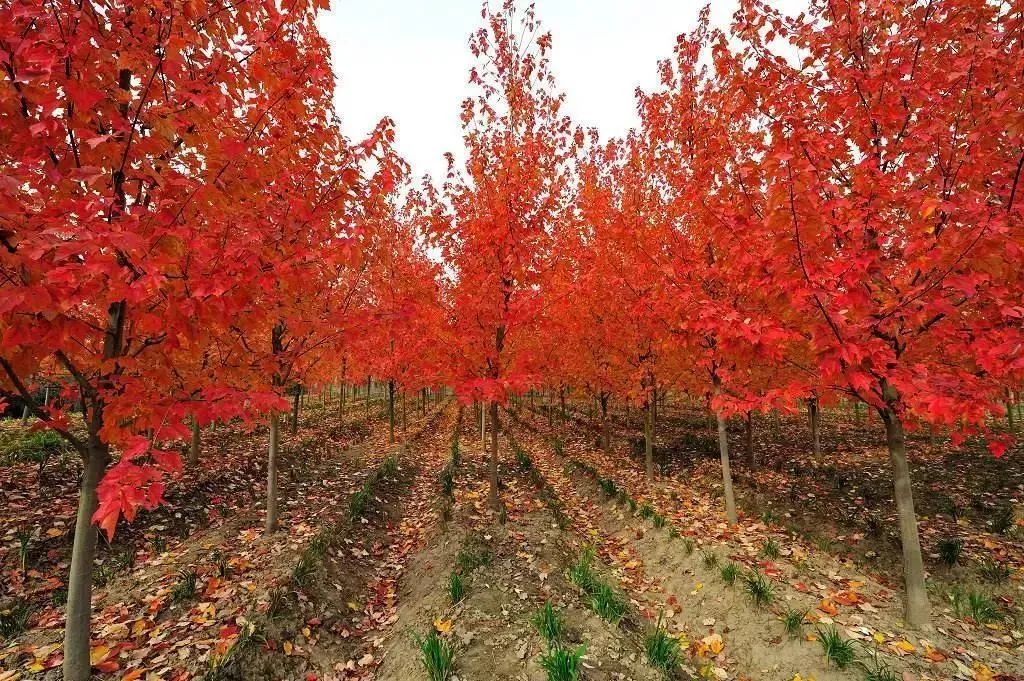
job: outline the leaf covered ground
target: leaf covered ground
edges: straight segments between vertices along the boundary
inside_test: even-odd
[[[705,417],[685,404],[663,409],[658,426],[656,478],[646,481],[634,422],[616,413],[611,449],[601,447],[598,427],[581,407],[565,420],[523,407],[507,411],[500,446],[500,509],[489,509],[487,459],[472,409],[446,403],[415,413],[394,445],[379,407],[338,415],[333,408],[310,404],[296,434],[286,436],[282,458],[282,531],[262,536],[264,431],[222,427],[204,435],[202,463],[171,483],[165,505],[120,528],[113,544],[102,548],[94,570],[93,667],[100,679],[426,679],[424,647],[446,654],[458,679],[545,679],[554,654],[577,656],[580,678],[599,680],[678,678],[739,679],[864,679],[1006,681],[1024,677],[1024,639],[1019,628],[1023,549],[1016,518],[1002,519],[995,512],[1019,505],[1021,468],[1014,454],[995,464],[970,443],[955,452],[942,440],[914,439],[912,455],[937,624],[932,631],[916,632],[903,627],[884,451],[857,414],[826,411],[821,462],[809,454],[802,419],[784,418],[756,429],[757,469],[744,462],[742,429],[730,433],[742,518],[731,528],[722,516],[717,460]],[[72,458],[57,451],[44,464],[8,456],[0,467],[6,525],[1,548],[4,618],[25,607],[24,627],[3,630],[0,679],[60,678],[63,581],[69,553],[77,469]],[[835,634],[857,660],[842,668],[826,656],[822,642]],[[648,652],[652,634],[663,632],[672,667],[658,669]],[[962,539],[956,562],[947,566],[938,543],[949,537]],[[14,422],[3,424],[8,449],[26,433]]]

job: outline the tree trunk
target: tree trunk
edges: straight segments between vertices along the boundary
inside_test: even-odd
[[[653,408],[649,396],[644,405],[644,429],[645,451],[645,470],[647,481],[653,480],[654,474],[653,449],[654,424],[653,421]]]
[[[293,408],[291,418],[291,434],[294,435],[297,433],[298,423],[298,419],[300,408],[300,403],[302,392],[302,388],[297,386],[294,398],[293,399]]]
[[[499,428],[498,411],[498,405],[496,401],[491,401],[490,406],[491,436],[491,442],[488,472],[490,481],[489,500],[490,509],[499,510],[498,484],[498,432]]]
[[[396,421],[395,414],[395,387],[394,380],[388,380],[388,407],[389,429],[389,436],[391,445],[395,442],[395,425]]]
[[[268,455],[267,482],[267,509],[265,533],[270,534],[277,530],[279,517],[277,479],[277,461],[279,442],[279,414],[275,411],[270,414],[269,444]]]
[[[1016,431],[1016,427],[1014,417],[1014,406],[1012,402],[1008,400],[1006,404],[1006,410],[1009,433],[1014,434]]]
[[[191,430],[191,437],[189,451],[188,462],[192,467],[197,466],[199,462],[201,439],[200,429],[197,419],[193,417],[190,424]]]
[[[85,463],[81,485],[68,583],[64,645],[63,677],[68,681],[87,681],[90,677],[90,633],[92,574],[98,532],[91,520],[98,506],[97,487],[109,464],[109,449],[95,436],[91,436],[88,457]]]
[[[745,436],[745,441],[747,464],[750,471],[755,471],[757,467],[756,457],[755,457],[753,441],[753,411],[748,411],[744,420]]]
[[[820,440],[820,415],[818,401],[817,397],[811,397],[808,401],[808,412],[812,438],[813,455],[817,461],[820,457],[821,453]]]
[[[657,428],[659,421],[659,393],[655,383],[652,389],[651,417],[652,423],[652,428]]]
[[[899,415],[890,407],[880,412],[886,429],[886,436],[893,476],[895,497],[900,527],[905,583],[905,620],[908,626],[915,628],[926,628],[930,626],[930,607],[926,591],[925,574],[915,511],[910,473],[906,452],[904,430]]]
[[[404,440],[407,430],[407,420],[406,397],[406,392],[403,390],[401,393],[402,419],[402,428],[403,438]]]
[[[730,524],[736,524],[738,521],[731,475],[726,421],[720,410],[715,410],[723,480],[723,485],[727,519]],[[718,379],[714,377],[714,391],[716,396],[721,394],[721,387]]]
[[[485,455],[487,450],[486,439],[486,412],[485,403],[481,400],[479,404],[480,418],[480,425],[481,443],[482,449]]]

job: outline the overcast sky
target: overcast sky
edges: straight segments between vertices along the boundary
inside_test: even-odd
[[[333,66],[339,82],[335,97],[345,130],[352,137],[363,136],[384,116],[391,116],[397,124],[399,152],[411,163],[415,176],[428,171],[436,176],[444,171],[443,153],[450,151],[461,157],[460,104],[468,93],[467,82],[472,59],[467,46],[469,34],[480,24],[480,0],[332,0],[332,10],[320,18],[320,25],[331,46]],[[676,36],[693,28],[703,1],[681,0],[537,0],[537,13],[544,27],[553,33],[552,67],[561,90],[565,92],[567,111],[580,125],[599,127],[604,138],[619,136],[637,123],[633,93],[637,86],[650,90],[656,83],[656,61],[671,56]],[[712,2],[714,23],[726,26],[736,4],[732,0]],[[773,4],[791,14],[799,11],[805,0],[776,0]]]

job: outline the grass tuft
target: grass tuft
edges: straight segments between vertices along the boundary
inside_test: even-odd
[[[1009,567],[1005,564],[995,560],[990,557],[985,557],[979,563],[978,571],[981,578],[986,581],[995,584],[1001,584],[1005,582],[1009,579],[1011,572]]]
[[[417,637],[416,642],[421,654],[421,661],[430,681],[446,681],[453,675],[455,651],[452,642],[442,638],[435,630],[431,630],[425,637]]]
[[[989,596],[979,592],[964,593],[960,588],[954,588],[950,594],[950,598],[954,611],[958,617],[963,618],[968,617],[979,625],[984,625],[1001,619],[1001,614],[997,605]]]
[[[452,604],[458,604],[466,597],[466,587],[462,576],[454,570],[449,576],[447,583],[448,593]]]
[[[622,597],[607,583],[600,582],[596,585],[591,597],[591,605],[594,611],[603,619],[613,624],[619,624],[626,612],[626,604]]]
[[[582,645],[571,650],[560,646],[556,646],[548,650],[540,659],[540,665],[545,670],[548,681],[577,681],[580,677],[583,656],[585,652],[585,646]]]
[[[658,623],[654,631],[645,638],[645,647],[648,664],[661,671],[666,677],[670,677],[680,665],[681,656],[679,640],[669,634],[666,628],[662,626],[660,616]]]
[[[0,638],[12,639],[23,632],[27,630],[29,618],[32,612],[32,608],[28,601],[22,599],[18,599],[0,611]]]
[[[469,573],[479,567],[489,565],[491,561],[491,552],[484,546],[472,546],[461,549],[457,555],[456,562],[460,570],[464,573]]]
[[[766,558],[773,560],[777,559],[780,555],[781,549],[779,543],[772,538],[768,538],[764,542],[761,553]]]
[[[729,586],[733,586],[739,574],[739,567],[736,563],[730,562],[720,568],[720,574],[723,581]]]
[[[543,607],[535,614],[531,621],[534,627],[543,638],[551,645],[558,644],[562,639],[564,631],[564,623],[559,613],[555,610],[550,601],[547,601]]]
[[[599,580],[593,569],[594,551],[592,547],[585,547],[574,564],[570,566],[568,573],[569,580],[584,592],[589,593],[593,592]]]
[[[835,626],[819,628],[818,633],[819,639],[828,664],[833,665],[840,669],[844,669],[854,662],[856,657],[854,646],[852,641],[842,637]]]
[[[179,571],[177,581],[171,593],[172,602],[179,603],[191,599],[196,593],[198,581],[198,575],[194,569],[188,568]]]
[[[787,635],[793,638],[798,638],[802,632],[802,627],[808,611],[806,609],[800,610],[788,608],[780,617]]]
[[[964,546],[964,542],[962,538],[956,537],[947,537],[939,540],[937,547],[940,560],[950,568],[960,563]]]
[[[745,588],[748,595],[756,607],[765,607],[771,603],[774,597],[774,586],[770,578],[756,569],[744,576]]]

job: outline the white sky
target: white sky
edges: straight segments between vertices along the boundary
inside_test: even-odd
[[[332,63],[339,83],[334,97],[346,132],[352,139],[362,137],[385,115],[396,121],[398,150],[412,166],[414,177],[427,172],[439,177],[446,167],[442,155],[449,150],[461,158],[460,104],[469,92],[467,84],[472,58],[467,46],[468,36],[480,23],[481,0],[332,0],[332,10],[318,21],[332,48]],[[560,89],[565,92],[567,113],[580,124],[599,128],[604,138],[619,136],[637,123],[633,94],[637,85],[648,90],[656,85],[658,60],[671,56],[676,36],[693,28],[703,0],[537,0],[537,14],[542,26],[553,33],[552,68]],[[734,0],[712,2],[712,16],[714,24],[726,26],[736,5]],[[805,7],[805,0],[774,0],[773,5],[793,15]]]

